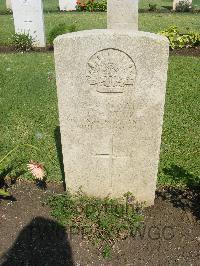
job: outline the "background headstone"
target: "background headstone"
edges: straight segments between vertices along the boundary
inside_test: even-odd
[[[110,29],[121,29],[138,30],[138,1],[136,0],[124,0],[122,5],[122,0],[108,0],[107,3],[107,28]]]
[[[45,32],[44,27],[43,8],[43,4],[41,0],[12,0],[13,17],[14,17],[15,32],[18,33],[29,33],[34,39],[34,45],[40,47],[45,47]]]
[[[77,0],[59,0],[59,6],[61,11],[71,11],[76,10]]]
[[[112,197],[122,197],[124,193],[131,191],[138,201],[146,201],[148,206],[154,203],[161,137],[167,76],[169,45],[167,38],[154,34],[130,30],[128,25],[136,25],[135,18],[127,13],[127,21],[123,18],[124,31],[115,19],[110,18],[114,23],[110,23],[110,27],[115,27],[115,29],[107,30],[95,30],[72,33],[59,36],[54,42],[59,110],[63,156],[67,188],[76,193],[80,188],[89,195],[104,197],[108,195]],[[121,0],[121,8],[127,10],[122,13],[133,12],[132,2]],[[118,16],[113,11],[113,16]],[[119,30],[115,26],[119,25]]]
[[[190,7],[192,7],[192,0],[173,0],[173,10],[176,10],[177,3],[178,4],[181,2],[185,1],[189,3]]]
[[[11,0],[6,0],[6,5],[7,9],[12,9]]]

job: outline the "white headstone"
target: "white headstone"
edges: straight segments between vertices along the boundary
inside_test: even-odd
[[[169,43],[167,38],[154,34],[136,31],[136,25],[135,18],[126,12],[135,12],[131,1],[121,0],[120,8],[127,10],[120,14],[127,14],[127,19],[123,18],[124,31],[114,18],[110,17],[110,27],[115,29],[85,31],[67,34],[57,37],[54,43],[59,110],[63,156],[67,188],[73,192],[77,192],[80,188],[89,195],[104,197],[108,195],[112,197],[121,197],[124,193],[131,191],[138,201],[146,201],[147,205],[153,204],[155,195],[156,184],[162,128],[168,65]],[[113,16],[118,15],[113,12]]]
[[[123,3],[123,8],[122,5],[122,1],[120,0],[111,0],[107,2],[107,25],[108,29],[115,29],[138,30],[138,0],[124,0]]]
[[[77,0],[59,0],[59,6],[61,11],[71,11],[76,10]]]
[[[41,0],[12,0],[13,15],[14,19],[15,31],[17,33],[29,33],[34,39],[34,45],[38,47],[45,47],[45,32],[44,28],[43,9],[43,4]]]
[[[176,10],[176,6],[181,2],[184,2],[189,5],[190,9],[192,6],[192,0],[173,0],[173,10]]]
[[[6,5],[7,9],[12,9],[11,0],[6,0]]]

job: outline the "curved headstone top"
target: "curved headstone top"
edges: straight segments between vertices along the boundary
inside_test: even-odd
[[[138,201],[145,201],[148,205],[152,205],[154,201],[161,139],[167,76],[169,49],[169,42],[165,37],[149,33],[133,30],[134,21],[131,16],[126,19],[122,15],[124,28],[114,28],[118,25],[112,19],[112,29],[83,31],[58,36],[54,42],[54,49],[61,135],[64,166],[67,188],[73,192],[77,192],[80,188],[89,195],[103,197],[109,196],[114,197],[122,197],[124,193],[131,191]],[[132,5],[134,0],[118,0],[124,7],[124,3]],[[117,0],[109,0],[114,3]]]
[[[115,37],[120,36],[129,36],[134,38],[134,37],[150,39],[156,41],[161,42],[164,44],[169,45],[169,41],[167,38],[167,37],[157,34],[148,32],[140,31],[134,31],[127,29],[124,30],[120,29],[96,29],[92,30],[86,30],[69,33],[64,34],[59,36],[54,40],[54,44],[56,45],[60,42],[65,41],[63,40],[68,39],[87,38],[93,38],[93,37],[98,35],[101,36],[106,35],[111,37],[111,36]]]

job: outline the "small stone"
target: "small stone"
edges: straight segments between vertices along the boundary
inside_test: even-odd
[[[198,238],[197,236],[197,241],[200,242],[200,235]]]

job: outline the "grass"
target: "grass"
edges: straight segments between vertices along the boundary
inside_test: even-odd
[[[57,135],[58,119],[56,91],[54,68],[52,54],[38,54],[26,54],[0,55],[1,59],[0,70],[0,115],[1,119],[0,126],[0,151],[0,158],[14,147],[22,143],[30,143],[42,149],[40,153],[28,148],[22,148],[15,154],[11,157],[15,160],[15,168],[22,170],[26,168],[24,162],[32,159],[47,163],[47,167],[49,170],[49,179],[60,180],[61,174],[57,152],[55,137]],[[30,177],[25,172],[25,177]],[[9,164],[6,160],[4,164]],[[45,159],[46,156],[51,159]]]
[[[60,156],[59,127],[57,103],[55,77],[53,57],[51,53],[47,54],[39,53],[30,53],[28,54],[0,54],[0,137],[0,158],[17,145],[23,143],[29,143],[41,149],[39,153],[32,149],[26,148],[22,148],[7,161],[4,166],[14,163],[18,173],[24,169],[23,177],[27,178],[31,178],[26,171],[26,162],[32,159],[41,162],[45,162],[48,172],[48,180],[62,180],[62,173],[59,162]],[[164,124],[160,163],[158,180],[160,184],[182,184],[190,187],[193,181],[196,185],[199,181],[198,177],[200,172],[200,158],[198,154],[200,146],[198,138],[199,132],[199,119],[200,77],[199,73],[200,65],[200,58],[174,56],[170,58]]]
[[[200,158],[199,154],[200,150],[199,134],[200,130],[200,110],[199,106],[200,96],[200,76],[199,72],[200,66],[200,58],[184,57],[171,57],[169,66],[168,81],[163,132],[161,151],[159,177],[159,184],[185,185],[191,187],[198,185],[200,185]]]
[[[178,26],[183,33],[190,31],[200,32],[200,14],[182,13],[174,13],[176,14],[168,13],[162,13],[158,14],[154,13],[140,13],[139,16],[139,29],[143,31],[155,32],[156,33],[172,25]],[[90,29],[97,28],[106,28],[106,13],[50,13],[45,15],[45,25],[47,40],[48,38],[49,32],[55,24],[66,23],[67,25],[76,24],[78,30]],[[12,15],[0,15],[0,25],[4,25],[0,29],[0,44],[9,44],[9,39],[14,32],[14,27],[13,22]]]

